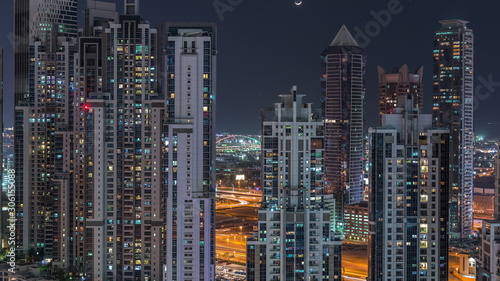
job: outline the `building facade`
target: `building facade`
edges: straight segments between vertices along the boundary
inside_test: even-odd
[[[213,280],[215,276],[215,144],[215,110],[217,45],[216,44],[216,25],[211,23],[168,23],[166,28],[167,36],[165,76],[167,105],[166,120],[168,124],[164,135],[165,151],[164,149],[165,182],[167,187],[164,194],[166,213],[165,219],[164,280],[175,281],[184,281]]]
[[[472,30],[467,27],[467,21],[459,20],[445,20],[440,22],[442,26],[435,34],[434,44],[433,89],[434,94],[433,101],[433,121],[436,126],[449,128],[452,138],[450,157],[451,180],[450,201],[450,233],[453,238],[464,238],[471,234],[473,229],[473,158],[474,144],[473,121],[473,67],[474,38]]]
[[[391,114],[396,107],[399,96],[404,95],[411,94],[415,103],[414,107],[422,110],[423,106],[423,66],[421,66],[413,73],[410,72],[406,64],[397,69],[394,69],[392,73],[388,73],[380,66],[377,67],[379,80],[378,89],[379,120],[379,125],[382,123],[382,114]]]
[[[16,197],[20,203],[17,207],[16,236],[17,258],[23,258],[53,261],[55,266],[67,267],[70,261],[68,254],[70,244],[62,239],[71,228],[68,196],[66,192],[70,184],[69,167],[65,166],[70,159],[63,158],[63,150],[68,149],[68,132],[71,128],[71,107],[73,88],[73,57],[74,53],[77,21],[76,0],[51,1],[37,0],[23,0],[14,2],[14,63],[15,145]],[[69,216],[63,218],[63,212]]]
[[[369,237],[369,216],[368,201],[363,201],[357,204],[349,205],[344,206],[344,241],[349,241],[368,245]]]
[[[157,281],[162,280],[162,255],[164,210],[162,197],[164,189],[164,146],[163,136],[165,128],[166,105],[160,82],[161,76],[160,70],[162,59],[161,34],[138,14],[138,1],[127,1],[126,13],[117,17],[113,4],[91,1],[86,14],[86,36],[80,37],[76,62],[75,119],[74,149],[75,173],[75,189],[73,193],[76,223],[74,237],[75,242],[74,251],[78,253],[74,270],[86,280],[142,280]]]
[[[481,281],[496,281],[500,280],[500,221],[496,220],[493,221],[483,220],[479,236],[480,245],[479,250],[479,258],[477,262],[477,269],[476,280]]]
[[[262,205],[258,212],[258,230],[255,236],[247,241],[247,280],[273,281],[278,280],[341,280],[340,240],[336,240],[333,223],[331,219],[331,194],[326,194],[324,184],[324,127],[319,110],[313,109],[311,104],[302,103],[303,95],[298,95],[295,85],[289,95],[280,95],[281,102],[275,104],[274,108],[262,109],[262,179],[263,196]]]
[[[67,267],[71,260],[68,255],[70,242],[64,240],[72,229],[70,225],[72,217],[69,198],[69,190],[71,185],[70,166],[70,156],[64,153],[65,149],[70,151],[70,143],[72,126],[73,78],[75,39],[57,36],[57,31],[53,31],[52,44],[46,44],[42,41],[33,41],[30,45],[30,75],[29,100],[24,100],[15,107],[15,142],[16,198],[22,198],[18,209],[16,231],[16,244],[19,256],[32,260],[44,259],[48,261],[53,261],[56,266]]]
[[[449,131],[445,129],[433,128],[431,115],[419,114],[419,108],[414,108],[414,102],[411,95],[399,97],[398,108],[391,114],[382,115],[382,127],[369,129],[371,160],[370,176],[371,180],[370,211],[369,276],[371,281],[392,280],[396,281],[421,280],[448,280],[448,212],[449,176],[448,172],[450,136]]]
[[[500,149],[495,159],[495,194],[494,199],[494,220],[491,221],[483,220],[479,236],[480,245],[479,250],[479,258],[477,262],[477,272],[476,279],[479,281],[493,281],[500,280],[500,202],[499,198],[500,194]]]

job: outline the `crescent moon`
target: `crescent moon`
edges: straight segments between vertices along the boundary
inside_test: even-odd
[[[295,0],[295,5],[300,6],[302,4],[302,0]]]

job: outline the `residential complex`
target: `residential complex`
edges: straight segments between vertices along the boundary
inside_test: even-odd
[[[167,36],[167,46],[165,74],[166,78],[167,112],[166,119],[167,125],[164,137],[165,148],[164,164],[166,189],[164,194],[166,211],[165,218],[165,253],[164,280],[181,281],[213,280],[215,275],[215,141],[215,108],[217,47],[216,42],[216,26],[210,23],[168,23],[166,28]]]
[[[86,280],[162,280],[162,237],[164,228],[163,217],[164,149],[163,135],[165,123],[166,105],[160,82],[161,74],[158,70],[162,65],[161,34],[138,14],[138,8],[131,7],[135,1],[127,1],[126,13],[117,17],[108,3],[92,2],[86,13],[87,20],[106,15],[111,18],[85,23],[91,29],[84,32],[87,36],[80,37],[76,64],[75,117],[75,181],[74,202],[76,214],[75,250],[78,254],[76,267],[81,269]]]
[[[399,97],[397,106],[392,114],[382,115],[382,127],[369,129],[371,166],[370,171],[371,184],[370,201],[369,277],[371,281],[381,280],[393,280],[397,281],[410,280],[447,280],[448,276],[448,206],[449,155],[450,134],[447,129],[433,128],[431,115],[419,113],[420,109],[414,107],[415,103],[411,94]]]
[[[247,272],[248,280],[341,280],[340,240],[336,240],[333,229],[333,224],[330,220],[331,206],[331,194],[326,194],[324,184],[324,127],[319,110],[312,108],[312,105],[302,101],[304,95],[298,94],[295,85],[289,94],[280,95],[281,103],[275,103],[274,108],[266,108],[262,110],[262,178],[263,195],[262,206],[258,212],[258,229],[255,236],[247,241]]]

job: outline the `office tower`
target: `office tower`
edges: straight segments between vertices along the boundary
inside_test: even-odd
[[[372,281],[385,280],[448,280],[448,214],[449,172],[448,168],[450,136],[449,130],[441,128],[433,128],[431,115],[419,113],[420,109],[413,107],[415,102],[410,94],[398,98],[398,105],[391,114],[382,115],[382,127],[369,129],[371,160],[370,227],[371,237],[369,247],[369,276]]]
[[[342,239],[344,226],[343,219],[343,204],[356,204],[363,200],[364,185],[363,178],[363,112],[365,85],[365,71],[366,57],[362,50],[344,25],[327,48],[322,52],[322,75],[321,79],[322,93],[322,110],[324,121],[324,154],[325,192],[334,196],[330,199],[332,212],[331,217],[336,240]],[[341,254],[341,245],[337,243],[335,252]]]
[[[365,86],[365,69],[366,57],[346,27],[342,26],[335,38],[322,54],[322,62],[323,74],[322,78],[323,104],[323,109],[325,128],[325,174],[328,188],[338,193],[346,192],[346,204],[358,203],[363,200],[363,175],[362,171],[363,165],[363,109]]]
[[[423,106],[423,86],[422,82],[423,78],[423,66],[421,66],[413,73],[409,72],[408,66],[406,64],[397,69],[395,68],[392,73],[387,73],[381,66],[377,66],[379,83],[378,88],[379,118],[379,124],[381,124],[383,114],[391,114],[396,106],[397,102],[399,96],[404,95],[411,94],[415,103],[414,107],[422,110]]]
[[[162,280],[163,211],[164,159],[162,155],[165,147],[162,138],[164,130],[166,109],[165,100],[158,82],[161,77],[157,70],[162,61],[160,33],[134,11],[117,17],[112,4],[90,0],[87,20],[100,18],[84,24],[92,29],[82,32],[89,35],[80,38],[76,62],[75,119],[75,185],[74,200],[76,224],[74,236],[76,241],[75,250],[78,254],[75,266],[85,280]]]
[[[473,34],[471,29],[467,28],[467,21],[459,20],[445,20],[440,22],[443,27],[435,33],[434,48],[433,89],[434,93],[433,102],[433,121],[436,126],[449,128],[452,138],[450,156],[451,181],[450,190],[450,235],[454,238],[463,238],[472,233],[473,211],[473,150],[474,146],[473,121]]]
[[[258,212],[258,230],[255,237],[247,241],[247,272],[248,280],[341,280],[340,247],[340,240],[336,241],[330,216],[330,206],[325,193],[323,164],[324,156],[324,128],[319,109],[314,109],[311,104],[301,102],[304,95],[298,94],[295,85],[290,94],[280,95],[281,103],[275,103],[274,108],[263,108],[262,113],[262,178],[263,196],[262,205]]]
[[[165,71],[167,103],[167,130],[164,137],[165,146],[164,163],[167,176],[166,180],[165,203],[166,213],[165,217],[164,280],[173,281],[184,281],[213,280],[215,275],[215,116],[216,74],[216,57],[217,53],[216,36],[216,26],[212,23],[167,23],[166,69]]]
[[[356,204],[344,206],[344,240],[356,242],[367,245],[369,240],[369,221],[368,223],[369,215],[368,201],[363,201]]]

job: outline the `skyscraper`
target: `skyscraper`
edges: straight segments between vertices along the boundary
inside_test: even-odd
[[[406,64],[399,68],[399,70],[394,69],[392,73],[387,73],[381,66],[377,66],[379,82],[378,88],[379,118],[379,124],[381,124],[383,114],[391,114],[396,107],[398,98],[399,96],[404,95],[411,94],[415,103],[414,107],[422,110],[423,106],[423,86],[422,82],[423,78],[423,66],[420,66],[415,73],[410,73]]]
[[[166,122],[168,123],[164,136],[165,149],[164,154],[164,166],[166,190],[164,195],[166,212],[165,221],[164,280],[173,281],[185,281],[214,280],[215,274],[215,139],[216,57],[217,53],[216,36],[216,26],[212,23],[168,23],[166,28],[167,36],[165,78],[166,82],[167,108]]]
[[[436,126],[449,128],[452,138],[451,142],[450,161],[451,176],[450,189],[450,233],[452,237],[459,238],[467,237],[472,232],[473,212],[473,149],[474,145],[473,122],[473,41],[474,37],[471,29],[467,28],[467,21],[459,20],[445,20],[440,22],[443,27],[435,33],[434,48],[433,89],[434,93],[433,102],[433,121]]]
[[[304,95],[297,94],[297,89],[295,85],[289,95],[280,95],[282,102],[274,104],[274,108],[266,108],[262,110],[262,182],[263,192],[262,205],[258,212],[259,218],[257,236],[247,241],[247,270],[248,280],[341,280],[340,245],[341,241],[337,240],[330,217],[329,194],[325,194],[323,161],[324,157],[324,128],[319,109],[314,109],[311,104],[301,102]]]
[[[162,256],[164,208],[162,198],[165,178],[163,153],[165,148],[163,139],[166,110],[165,99],[159,82],[161,78],[158,69],[162,61],[161,35],[133,9],[126,9],[126,13],[117,17],[113,4],[89,0],[85,27],[92,29],[82,32],[87,35],[79,39],[79,50],[76,61],[75,118],[75,188],[73,196],[76,222],[74,235],[76,258],[75,267],[85,280],[162,280]],[[126,4],[134,6],[138,2],[126,0]]]
[[[21,42],[15,46],[15,84],[22,85],[24,92],[15,95],[15,147],[16,195],[19,200],[16,228],[16,244],[19,258],[25,257],[29,260],[41,260],[52,261],[55,267],[66,268],[72,259],[68,256],[71,242],[64,241],[71,230],[71,213],[68,189],[71,185],[70,168],[70,159],[63,156],[63,150],[68,149],[72,124],[73,72],[76,29],[74,34],[63,28],[55,28],[64,21],[62,17],[57,20],[51,15],[63,12],[72,5],[72,1],[67,1],[60,5],[50,6],[53,10],[45,14],[43,9],[24,11],[34,17],[29,22],[29,42]],[[17,12],[18,4],[16,1],[16,25],[20,15]],[[17,65],[21,67],[22,75],[17,76]],[[38,7],[31,2],[30,8]]]
[[[371,281],[402,280],[448,280],[448,211],[449,151],[450,137],[449,130],[441,128],[433,128],[431,115],[419,114],[420,108],[414,108],[415,102],[410,94],[398,97],[398,105],[393,112],[382,116],[382,127],[369,129],[371,167],[370,172],[371,184],[370,201],[370,227],[371,237],[369,247],[369,276]]]
[[[363,167],[363,108],[365,88],[365,69],[366,57],[346,27],[342,26],[335,38],[322,54],[322,60],[323,74],[322,78],[323,104],[323,111],[325,123],[325,175],[327,182],[327,188],[337,193],[346,193],[346,204],[352,204],[362,201],[364,188],[362,171]]]
[[[69,241],[63,241],[72,227],[69,223],[71,216],[67,190],[70,183],[68,160],[62,157],[62,150],[67,148],[70,126],[71,111],[73,58],[77,19],[77,0],[48,1],[44,0],[16,0],[14,4],[14,91],[15,113],[15,149],[16,195],[18,199],[16,230],[16,245],[19,259],[25,257],[29,260],[42,259],[53,262],[56,267],[66,267],[71,260],[68,255],[70,246]]]

